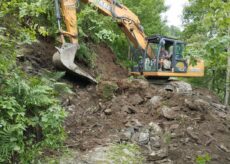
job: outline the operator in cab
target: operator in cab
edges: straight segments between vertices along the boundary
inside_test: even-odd
[[[168,70],[172,69],[171,68],[171,62],[170,60],[171,56],[167,50],[166,50],[164,46],[162,46],[160,52],[159,61],[160,67],[159,71],[162,71],[163,69]]]

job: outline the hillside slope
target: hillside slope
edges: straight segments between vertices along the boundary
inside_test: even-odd
[[[230,123],[230,114],[227,107],[222,105],[217,97],[208,90],[199,88],[192,88],[189,84],[178,81],[172,81],[164,85],[156,85],[148,83],[148,81],[140,79],[132,79],[127,77],[127,71],[117,64],[115,56],[109,48],[103,45],[93,45],[92,48],[97,55],[94,70],[88,70],[92,75],[100,76],[100,83],[96,86],[86,85],[82,85],[83,82],[64,80],[64,81],[72,86],[74,94],[62,96],[63,105],[69,113],[65,123],[65,128],[68,135],[65,145],[73,150],[73,156],[59,159],[63,162],[64,160],[70,163],[125,163],[136,160],[142,163],[161,163],[168,164],[175,163],[181,164],[198,163],[203,160],[212,163],[230,163]],[[43,69],[56,71],[51,62],[52,54],[56,50],[52,48],[52,43],[40,43],[26,48],[27,52],[22,63],[25,71],[29,72],[38,73]],[[113,153],[113,146],[119,144],[128,145],[122,148],[121,153],[111,155],[111,150]],[[133,151],[128,148],[130,144],[137,145],[140,149]],[[28,60],[33,65],[28,67]],[[117,162],[117,158],[121,161]]]

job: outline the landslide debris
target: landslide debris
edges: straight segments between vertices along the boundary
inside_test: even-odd
[[[98,147],[106,147],[112,143],[116,144],[120,143],[135,144],[141,147],[142,153],[145,158],[145,163],[195,163],[196,159],[204,156],[208,154],[211,159],[211,163],[229,163],[230,137],[230,114],[225,106],[221,105],[217,99],[213,99],[214,95],[211,93],[204,95],[203,89],[194,89],[187,92],[168,91],[165,85],[160,86],[150,84],[144,80],[133,80],[125,79],[106,82],[102,81],[97,87],[90,86],[87,88],[76,89],[76,95],[67,98],[71,105],[69,110],[70,114],[66,122],[66,126],[69,136],[66,144],[72,148],[83,152],[87,152]],[[106,88],[109,83],[113,86],[117,86],[117,88],[111,91],[111,100],[104,99],[102,90]],[[174,86],[175,81],[167,84]],[[176,81],[179,85],[180,82]]]
[[[216,96],[206,89],[192,88],[190,84],[178,81],[172,81],[164,85],[154,85],[145,80],[127,78],[127,71],[117,64],[111,50],[104,45],[95,45],[91,47],[97,52],[96,68],[91,72],[102,76],[98,86],[83,86],[77,82],[66,82],[72,85],[74,94],[62,96],[63,105],[69,113],[69,115],[65,122],[65,128],[68,135],[65,145],[77,153],[73,156],[65,160],[80,163],[96,163],[101,161],[100,157],[107,162],[115,162],[109,157],[111,145],[134,145],[138,146],[143,157],[142,163],[186,164],[195,163],[199,160],[204,158],[211,161],[209,163],[230,163],[230,115],[228,107],[222,105]],[[53,54],[47,54],[47,50],[50,46],[45,44],[41,51],[32,50],[23,62],[29,61],[33,65],[29,68],[34,72],[38,72],[41,68],[53,71],[54,69],[48,61]],[[137,154],[131,150],[122,147],[122,152],[131,156]],[[127,160],[121,152],[120,159]]]

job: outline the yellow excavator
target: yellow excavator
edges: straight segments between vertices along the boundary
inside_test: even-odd
[[[62,45],[54,55],[53,60],[54,65],[59,68],[72,73],[77,76],[88,80],[93,83],[98,83],[91,75],[84,71],[78,66],[74,63],[74,59],[78,49],[79,49],[78,37],[77,18],[77,12],[76,8],[78,1],[88,4],[92,4],[99,12],[107,16],[113,17],[116,21],[121,30],[123,31],[132,44],[135,50],[131,52],[130,59],[132,62],[132,66],[130,74],[135,76],[142,75],[147,78],[162,77],[199,77],[204,76],[204,62],[198,59],[195,66],[190,65],[189,60],[183,58],[183,50],[185,47],[185,43],[179,40],[159,35],[154,35],[147,38],[144,32],[139,19],[137,15],[136,15],[125,6],[115,0],[55,0],[56,15],[57,17],[59,30],[61,34]],[[159,66],[161,51],[163,47],[170,51],[171,55],[170,59],[168,59],[170,63],[168,67],[162,70]],[[66,31],[62,30],[61,21],[63,16],[66,28]],[[70,43],[66,43],[65,37],[69,38]]]

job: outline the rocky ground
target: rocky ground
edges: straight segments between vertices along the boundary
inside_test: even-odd
[[[124,80],[102,82],[95,88],[91,86],[86,89],[76,89],[76,96],[67,98],[68,104],[68,110],[70,114],[66,122],[66,126],[69,136],[66,144],[72,148],[83,153],[82,157],[76,159],[82,161],[78,163],[100,163],[102,159],[106,163],[113,163],[111,159],[105,159],[101,156],[106,156],[106,152],[110,150],[111,144],[134,144],[139,146],[141,154],[144,158],[143,163],[176,163],[180,164],[189,163],[196,163],[196,160],[210,160],[210,163],[230,163],[230,140],[229,136],[230,132],[230,116],[227,108],[219,103],[214,95],[210,94],[204,94],[204,90],[192,89],[189,85],[183,82],[173,81],[166,85],[160,86],[153,85],[143,80]],[[112,96],[108,98],[104,97],[105,91],[108,86],[112,86]]]
[[[63,105],[69,113],[65,123],[65,127],[68,137],[65,144],[72,152],[71,156],[59,158],[60,163],[86,163],[90,164],[99,163],[139,163],[174,164],[207,163],[226,164],[230,163],[230,114],[228,108],[220,103],[219,99],[207,89],[192,88],[190,84],[183,82],[174,80],[163,85],[154,85],[143,79],[137,79],[127,78],[127,71],[120,66],[116,64],[113,53],[105,45],[93,46],[98,55],[94,72],[100,73],[102,77],[100,82],[97,86],[83,85],[77,82],[66,81],[73,87],[74,94],[62,97],[63,101]],[[47,56],[46,51],[34,51],[33,46],[29,51],[26,62],[32,62],[32,68],[39,66],[39,61],[51,59],[52,53]],[[42,68],[52,70],[50,63],[46,65],[43,63]],[[44,49],[45,44],[40,47]],[[28,70],[27,65],[24,69]]]

